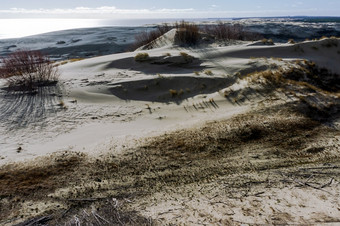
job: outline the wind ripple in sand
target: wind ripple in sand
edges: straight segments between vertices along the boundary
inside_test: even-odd
[[[58,105],[61,100],[61,94],[62,92],[60,86],[48,86],[44,87],[38,87],[37,93],[31,94],[24,94],[20,92],[4,92],[0,95],[2,100],[0,103],[0,123],[5,126],[7,130],[11,130],[27,126],[31,123],[40,122],[45,118],[52,114],[54,114],[62,109]]]
[[[122,106],[111,102],[103,104],[84,103],[62,98],[66,98],[61,87],[54,86],[52,87],[43,87],[39,89],[38,93],[34,94],[10,93],[3,90],[0,94],[0,159],[5,159],[12,158],[13,152],[15,155],[19,147],[25,149],[26,145],[41,144],[52,140],[61,135],[69,132],[85,124],[100,122],[101,123],[127,121],[131,121],[141,113],[141,109],[132,105]]]

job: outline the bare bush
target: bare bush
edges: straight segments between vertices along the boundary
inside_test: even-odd
[[[262,37],[258,34],[251,32],[246,31],[242,25],[238,24],[231,25],[229,24],[224,23],[220,20],[217,24],[211,25],[207,25],[203,27],[204,32],[213,36],[217,39],[226,41],[229,40],[245,40],[243,41],[252,40],[257,40],[261,38]]]
[[[172,29],[172,27],[165,23],[156,27],[156,28],[150,31],[144,31],[139,34],[135,36],[135,42],[133,48],[135,49],[142,46],[147,44],[155,40],[164,34]]]
[[[200,30],[199,26],[193,23],[189,23],[184,21],[182,21],[178,23],[175,23],[175,26],[177,30],[177,36],[176,38],[179,43],[179,44],[190,45],[194,45],[198,43],[199,42],[200,34]]]
[[[233,40],[241,40],[248,41],[259,40],[263,37],[260,34],[252,32],[247,31],[242,25],[238,24],[233,25],[224,23],[220,20],[217,24],[211,25],[198,25],[194,23],[190,23],[185,21],[180,21],[182,22],[177,22],[172,25],[165,24],[158,26],[153,30],[143,32],[136,36],[135,37],[135,42],[132,49],[136,49],[141,46],[146,45],[152,42],[164,34],[174,28],[178,29],[177,30],[176,39],[177,44],[181,45],[192,46],[198,44],[200,40],[202,32],[208,34],[214,37],[218,40],[224,40],[222,41]]]
[[[20,50],[9,55],[1,59],[0,78],[6,79],[9,87],[12,88],[17,88],[21,90],[34,90],[38,86],[49,85],[58,82],[59,73],[57,67],[54,66],[48,56],[45,55],[38,51]]]

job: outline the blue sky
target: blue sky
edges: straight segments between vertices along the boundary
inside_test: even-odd
[[[298,15],[315,16],[340,16],[340,0],[283,0],[285,1],[265,0],[260,1],[252,0],[154,0],[57,0],[1,0],[0,9],[0,18],[47,18],[89,18],[93,19],[110,18],[178,18],[235,17],[270,16],[294,16]]]

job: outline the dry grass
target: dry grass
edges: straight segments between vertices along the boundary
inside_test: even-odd
[[[134,58],[136,62],[143,62],[148,60],[149,58],[149,54],[147,53],[138,53]]]
[[[274,45],[274,43],[272,39],[267,39],[265,38],[261,40],[262,43],[266,45]]]
[[[170,89],[169,92],[171,96],[172,97],[176,97],[178,95],[178,91],[173,89]]]
[[[0,220],[9,219],[19,213],[26,202],[39,202],[60,203],[60,208],[56,207],[52,212],[41,212],[40,216],[49,215],[51,219],[48,223],[55,224],[75,223],[76,215],[81,224],[97,224],[91,210],[112,224],[120,220],[120,224],[145,225],[154,222],[140,216],[135,212],[125,209],[126,199],[136,202],[143,197],[150,197],[157,192],[165,192],[168,188],[175,189],[180,186],[192,184],[201,184],[207,181],[215,181],[222,177],[240,175],[250,172],[264,171],[292,166],[300,166],[307,163],[328,161],[334,157],[327,152],[321,151],[315,154],[309,147],[317,143],[320,134],[326,134],[333,138],[336,131],[296,112],[289,106],[279,106],[276,108],[266,109],[237,116],[229,120],[207,123],[200,128],[176,131],[157,137],[148,139],[143,145],[131,150],[126,150],[120,156],[113,153],[102,159],[90,159],[83,155],[70,152],[43,158],[38,165],[9,165],[0,168],[0,206],[2,210],[0,214]],[[254,164],[249,164],[248,155],[257,155],[259,160]],[[234,182],[240,186],[245,186],[235,180],[229,179],[230,184]],[[115,200],[122,204],[115,208]],[[151,205],[151,202],[142,205]]]
[[[71,58],[73,59],[69,59],[69,62],[73,63],[71,62],[77,62],[85,59],[83,58]]]
[[[194,59],[194,57],[185,52],[180,52],[180,56],[182,56],[186,63],[189,63],[193,61]]]
[[[54,156],[54,159],[51,159],[43,164],[31,165],[8,165],[0,169],[0,197],[4,197],[14,195],[21,199],[34,199],[38,200],[46,197],[46,194],[52,192],[56,189],[69,184],[68,178],[72,176],[72,171],[76,169],[85,159],[85,155],[81,154],[67,152],[63,154]]]
[[[249,77],[254,81],[260,81],[262,77],[268,82],[276,87],[285,87],[288,85],[294,85],[306,88],[314,92],[320,92],[324,93],[331,92],[337,92],[340,90],[340,86],[337,84],[340,84],[339,76],[331,73],[327,70],[323,68],[318,68],[314,62],[308,61],[296,61],[295,63],[299,67],[293,67],[286,69],[281,68],[277,70],[268,70],[260,72],[254,72],[245,76],[245,77]]]
[[[213,72],[210,70],[206,70],[205,69],[204,74],[209,75],[213,75]]]
[[[290,44],[295,44],[296,43],[293,39],[289,39],[288,42]]]

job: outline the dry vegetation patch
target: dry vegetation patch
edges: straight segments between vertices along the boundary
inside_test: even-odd
[[[149,225],[153,222],[126,208],[129,204],[128,200],[136,202],[157,192],[166,192],[168,188],[174,188],[194,184],[200,184],[216,180],[227,175],[243,174],[249,172],[275,169],[317,162],[318,163],[335,160],[338,153],[331,147],[320,146],[318,142],[320,136],[337,137],[338,131],[323,125],[295,111],[289,106],[280,106],[272,108],[237,116],[229,120],[209,123],[200,128],[188,130],[181,130],[147,140],[142,146],[126,151],[121,155],[110,155],[102,159],[90,159],[85,156],[71,152],[44,159],[48,163],[31,166],[10,165],[0,168],[0,205],[3,210],[0,218],[2,222],[10,216],[14,218],[16,211],[19,215],[24,202],[36,202],[40,201],[61,203],[61,207],[55,207],[53,212],[45,212],[51,217],[50,222],[75,222],[74,215],[82,222],[96,222],[96,218],[103,218],[110,222],[114,222],[118,219],[126,219],[125,223],[142,222]],[[121,204],[119,208],[115,208],[112,200],[116,200]],[[251,162],[248,156],[257,156]],[[95,215],[90,211],[96,208]],[[117,214],[126,217],[117,218]],[[83,210],[91,214],[86,215]]]
[[[59,73],[57,68],[49,58],[49,57],[38,51],[21,50],[10,54],[8,56],[1,59],[0,78],[6,79],[9,87],[14,90],[27,91],[34,91],[37,86],[44,86],[54,84],[58,81]]]

